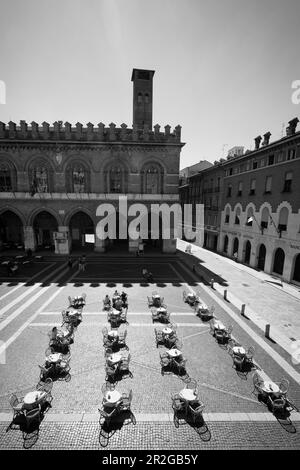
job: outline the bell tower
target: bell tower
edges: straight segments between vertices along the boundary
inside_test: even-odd
[[[152,120],[153,98],[153,76],[155,72],[151,70],[137,69],[133,69],[132,74],[131,81],[133,81],[133,125],[137,125],[138,129],[143,129],[145,124],[147,125],[149,130],[152,130]]]

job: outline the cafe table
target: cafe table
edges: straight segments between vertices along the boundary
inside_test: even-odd
[[[36,390],[28,393],[24,396],[23,401],[23,405],[25,409],[29,410],[34,408],[38,406],[43,401],[46,396],[46,392]]]
[[[114,353],[110,355],[107,358],[107,360],[110,364],[115,365],[122,361],[122,355],[119,353]]]
[[[173,330],[171,328],[167,327],[164,327],[162,331],[164,335],[168,336],[172,334]]]
[[[194,392],[194,390],[185,388],[179,392],[179,397],[188,402],[191,402],[197,400],[197,396]]]
[[[260,386],[261,390],[266,393],[269,394],[278,394],[280,393],[280,389],[278,385],[275,383],[271,381],[264,381]]]
[[[62,359],[62,354],[60,353],[53,353],[51,354],[46,357],[46,361],[52,363],[56,364],[57,363],[61,361]]]
[[[233,353],[237,355],[244,356],[246,353],[245,349],[241,346],[234,346],[232,349]]]
[[[183,353],[179,350],[175,348],[167,350],[167,353],[170,357],[175,359],[181,356],[182,354]]]
[[[112,407],[116,405],[122,398],[122,397],[121,393],[116,390],[112,390],[114,391],[107,391],[104,396],[103,403],[105,406],[109,406]]]
[[[214,323],[214,329],[223,330],[225,331],[226,329],[225,325],[221,322],[218,320],[217,319]]]
[[[115,340],[118,339],[119,333],[118,335],[118,331],[114,330],[110,330],[112,331],[108,331],[108,336],[113,339]]]

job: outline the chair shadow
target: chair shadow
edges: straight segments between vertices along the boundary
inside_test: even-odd
[[[186,415],[186,412],[182,410],[183,411],[174,411],[174,415],[173,419],[175,427],[178,428],[183,425],[189,425],[199,436],[202,441],[207,442],[211,441],[211,433],[209,429],[207,424],[204,419],[203,416],[199,416],[198,419],[194,420],[190,416]]]
[[[23,449],[29,449],[35,445],[38,440],[39,436],[40,425],[44,418],[46,412],[52,407],[51,403],[46,401],[42,404],[40,418],[41,416],[40,422],[36,421],[33,422],[28,425],[26,422],[26,418],[23,414],[19,414],[15,416],[9,425],[6,429],[6,433],[10,430],[18,430],[22,432],[23,442]]]
[[[99,441],[101,447],[105,447],[109,444],[109,440],[116,432],[121,430],[123,426],[131,423],[136,426],[136,418],[131,410],[126,410],[117,415],[117,416],[112,418],[108,424],[107,421],[101,422],[101,417],[99,421],[100,426]]]

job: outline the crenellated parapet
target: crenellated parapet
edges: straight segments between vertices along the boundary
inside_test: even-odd
[[[51,127],[48,122],[44,122],[40,125],[34,121],[29,124],[22,120],[18,127],[12,120],[7,124],[0,122],[0,139],[10,140],[43,141],[72,141],[107,142],[134,142],[165,143],[181,143],[181,126],[177,125],[172,132],[170,126],[166,125],[162,133],[161,126],[156,124],[152,131],[146,123],[142,130],[135,124],[131,129],[123,122],[120,127],[116,127],[116,124],[110,123],[107,127],[101,122],[95,126],[89,122],[85,127],[79,121],[73,127],[69,122],[55,121]]]

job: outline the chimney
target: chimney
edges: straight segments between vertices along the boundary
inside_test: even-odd
[[[299,120],[297,117],[289,121],[289,125],[286,129],[286,134],[287,136],[294,135],[296,131],[296,128],[299,121]]]
[[[262,146],[266,146],[269,145],[270,138],[271,134],[272,133],[268,132],[264,134],[264,139],[262,145]]]
[[[258,150],[260,146],[260,141],[261,143],[262,138],[261,136],[257,136],[254,140],[255,140],[255,150]]]

